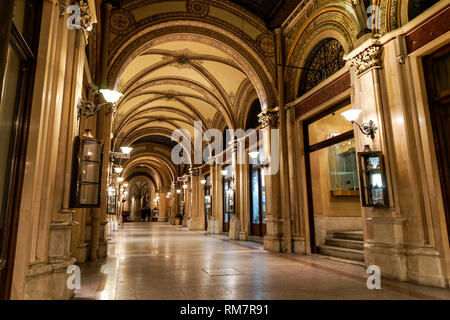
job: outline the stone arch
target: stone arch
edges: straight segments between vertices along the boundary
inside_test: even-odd
[[[303,67],[305,62],[313,48],[324,39],[331,38],[336,39],[343,46],[345,54],[351,51],[356,47],[356,41],[359,30],[350,17],[339,8],[325,8],[312,15],[298,33],[295,41],[288,55],[286,65]],[[285,72],[285,80],[287,84],[286,89],[286,95],[287,101],[294,101],[297,97],[297,90],[299,83],[301,71],[293,68],[287,68]]]

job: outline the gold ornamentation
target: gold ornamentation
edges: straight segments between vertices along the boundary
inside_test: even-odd
[[[382,64],[381,59],[382,47],[380,46],[374,45],[369,47],[359,54],[352,60],[352,64],[357,68],[357,74],[359,75],[367,71],[372,68],[380,68]]]
[[[267,108],[258,115],[258,120],[261,125],[262,128],[269,127],[278,127],[279,123],[279,111],[275,109]]]

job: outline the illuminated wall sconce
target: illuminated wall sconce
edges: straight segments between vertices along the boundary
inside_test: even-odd
[[[84,116],[87,117],[91,117],[97,114],[103,107],[110,106],[114,111],[115,105],[123,95],[119,92],[107,89],[103,89],[99,91],[103,96],[107,102],[98,105],[90,101],[80,101],[78,105],[78,117]]]
[[[118,174],[121,174],[123,172],[123,168],[119,166],[115,166],[117,167],[114,167],[114,172]]]
[[[178,189],[176,190],[177,194],[180,194],[182,192],[180,191],[182,190]]]
[[[118,177],[117,179],[118,183],[122,183],[124,180],[124,178],[122,177]]]
[[[199,182],[203,185],[205,185],[207,181],[208,180],[204,179]]]
[[[182,189],[187,189],[188,187],[187,183],[186,185],[185,183],[182,187],[184,188]]]
[[[354,109],[343,112],[342,114],[340,114],[353,124],[356,124],[362,133],[367,136],[373,139],[375,138],[375,134],[378,129],[374,122],[371,119],[368,123],[364,123],[361,125],[357,122],[356,121],[360,114],[361,114],[362,110],[357,109]]]
[[[228,170],[224,169],[225,170],[221,170],[221,174],[224,176],[226,176],[228,174]]]

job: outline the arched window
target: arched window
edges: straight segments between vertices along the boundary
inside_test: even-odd
[[[258,98],[252,104],[249,111],[248,112],[246,122],[245,130],[254,129],[258,127],[259,126],[258,117],[262,110],[261,111],[261,106]]]
[[[344,55],[344,50],[341,44],[336,39],[328,38],[319,43],[312,51],[305,63],[304,69],[302,72],[299,85],[298,96],[302,95],[322,82],[345,66]]]
[[[415,18],[438,2],[440,1],[438,0],[410,0],[408,4],[408,14],[409,20],[411,20]]]

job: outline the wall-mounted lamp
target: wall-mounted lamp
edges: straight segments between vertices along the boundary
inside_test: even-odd
[[[259,155],[259,151],[253,151],[248,153],[251,159],[257,159]]]
[[[188,187],[187,183],[186,185],[185,183],[182,187],[184,188],[182,189],[187,189]]]
[[[204,179],[199,182],[203,185],[205,185],[207,181],[208,180]]]
[[[176,190],[177,194],[180,194],[182,192],[180,191],[182,190],[178,189]]]
[[[118,177],[117,179],[118,183],[122,183],[124,180],[124,178],[122,177]]]
[[[228,170],[224,169],[225,170],[221,170],[221,174],[224,176],[226,176],[228,174]]]
[[[123,168],[119,166],[115,167],[114,168],[114,172],[118,174],[121,174],[123,172]]]
[[[97,114],[103,107],[110,106],[114,107],[115,105],[123,95],[119,92],[107,89],[103,89],[99,91],[103,96],[107,103],[98,104],[98,105],[90,101],[85,101],[81,100],[78,105],[78,115],[79,119],[82,116],[91,117]]]
[[[364,123],[361,125],[357,122],[356,121],[360,114],[361,114],[362,110],[357,109],[354,109],[343,112],[342,114],[340,114],[353,124],[357,125],[361,132],[372,139],[376,138],[375,137],[375,134],[378,129],[374,122],[371,119],[368,123]]]
[[[120,148],[122,152],[111,152],[110,155],[110,161],[113,162],[114,162],[115,159],[130,159],[130,155],[133,148],[129,147],[122,147]]]

